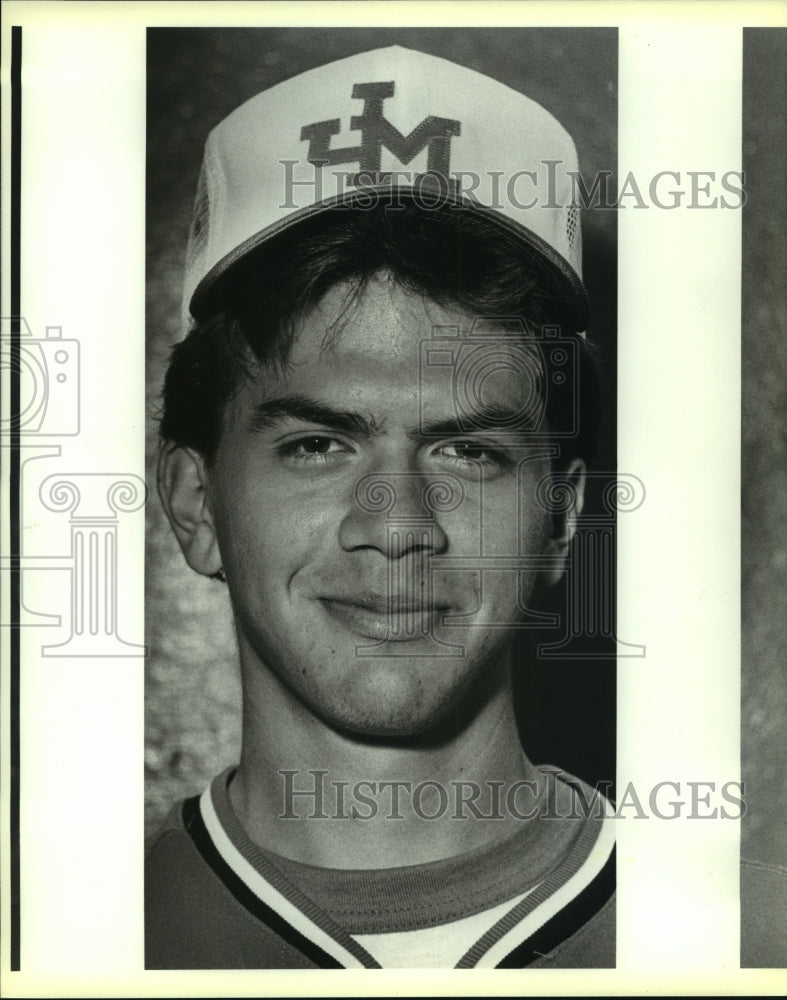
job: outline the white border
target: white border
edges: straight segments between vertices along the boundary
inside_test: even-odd
[[[620,169],[740,169],[740,26],[783,24],[787,19],[781,3],[498,4],[259,4],[33,3],[10,0],[3,5],[3,116],[9,116],[10,24],[24,24],[25,108],[24,309],[36,332],[53,322],[78,332],[90,362],[84,378],[95,411],[69,453],[73,468],[143,470],[142,360],[145,25],[408,23],[620,25]],[[2,911],[2,993],[15,996],[238,996],[407,992],[416,995],[606,993],[779,994],[784,974],[737,969],[737,832],[735,824],[619,821],[619,969],[477,973],[252,973],[146,973],[142,971],[141,841],[142,661],[43,662],[25,659],[23,732],[24,942],[22,974],[8,973],[7,893]],[[647,643],[649,659],[621,667],[620,778],[646,788],[660,779],[729,781],[738,777],[739,662],[738,339],[740,260],[740,212],[620,214],[621,470],[632,469],[648,484],[648,499],[636,523],[621,521],[619,633]],[[141,559],[137,588],[129,590],[129,625],[142,623]],[[118,359],[116,332],[105,327],[107,315],[122,317],[122,341],[139,345]],[[8,758],[3,742],[3,834],[7,832]],[[9,141],[3,144],[3,178],[8,178]],[[8,260],[8,227],[3,226],[3,259]],[[8,184],[3,185],[4,219],[8,219]],[[141,524],[131,544],[142,553]],[[8,303],[8,270],[4,268],[3,302]],[[1,694],[7,711],[6,674]]]

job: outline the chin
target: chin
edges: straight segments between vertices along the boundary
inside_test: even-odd
[[[356,713],[350,714],[346,712],[335,718],[326,720],[337,730],[348,736],[361,740],[397,743],[422,740],[439,735],[451,713],[446,710],[425,715],[420,711],[417,718],[411,713],[364,714]]]
[[[445,726],[446,721],[455,718],[460,691],[451,687],[429,693],[418,676],[401,672],[392,678],[390,674],[374,683],[374,679],[366,677],[367,683],[355,683],[323,716],[332,727],[353,737],[398,741],[435,735]]]

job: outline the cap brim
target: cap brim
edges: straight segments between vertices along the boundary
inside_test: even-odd
[[[367,184],[354,191],[316,203],[293,213],[286,218],[262,230],[246,240],[215,264],[197,285],[189,303],[190,312],[195,319],[204,319],[216,308],[223,288],[242,263],[254,252],[307,220],[336,208],[350,208],[360,203],[367,209],[370,195],[378,195],[380,199],[392,201],[404,199],[423,205],[425,193],[424,189],[398,185],[393,187],[389,184]],[[572,332],[581,332],[587,329],[589,317],[589,299],[584,285],[580,277],[564,258],[539,236],[496,210],[443,187],[440,192],[440,203],[476,211],[490,222],[522,242],[529,251],[552,269],[565,298],[561,300],[563,318],[572,328]],[[431,210],[427,205],[423,211]]]

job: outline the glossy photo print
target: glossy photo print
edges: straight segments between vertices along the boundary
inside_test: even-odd
[[[149,968],[609,968],[615,965],[615,657],[643,655],[642,647],[616,637],[615,620],[615,518],[645,499],[641,482],[615,472],[616,224],[617,37],[615,29],[150,29],[147,38],[147,219],[148,473],[159,485],[148,511],[146,727],[147,818],[146,963]]]
[[[783,751],[773,752],[786,744],[787,688],[785,684],[783,627],[787,562],[784,545],[785,477],[782,433],[787,412],[783,390],[787,373],[787,307],[787,249],[783,225],[787,203],[784,186],[772,184],[787,154],[787,105],[782,85],[787,77],[787,29],[745,28],[743,34],[743,166],[746,178],[747,202],[742,215],[741,502],[741,587],[742,773],[748,809],[741,826],[741,966],[749,968],[784,968],[787,962],[787,840],[783,820],[787,807]]]
[[[0,7],[0,219],[0,992],[3,996],[784,995],[785,979],[785,545],[785,89],[787,21],[783,4],[584,3],[130,3],[8,0]]]

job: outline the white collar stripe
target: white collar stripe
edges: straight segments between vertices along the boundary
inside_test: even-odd
[[[563,877],[566,865],[562,865],[553,875],[548,877],[532,894],[515,907],[493,928],[484,937],[492,940],[497,937],[495,942],[484,946],[484,939],[480,940],[471,952],[485,948],[485,952],[472,965],[479,968],[496,967],[512,951],[530,937],[588,887],[599,874],[611,856],[615,845],[614,821],[607,815],[597,838],[586,858],[576,871],[559,886],[554,889],[555,879]],[[504,929],[513,923],[509,930]],[[465,967],[464,960],[459,964]]]
[[[200,798],[200,811],[206,828],[216,848],[224,860],[255,896],[272,908],[300,933],[313,942],[347,968],[377,967],[377,963],[369,955],[370,963],[365,963],[338,942],[326,931],[321,928],[285,897],[282,893],[269,883],[237,849],[226,833],[216,813],[208,786]],[[366,951],[357,946],[362,953]]]
[[[545,880],[514,905],[467,950],[457,964],[457,968],[493,968],[516,960],[527,947],[531,938],[554,938],[555,925],[566,924],[560,914],[573,903],[573,910],[587,908],[587,897],[597,896],[601,872],[607,865],[607,879],[614,849],[614,823],[607,804],[607,814],[601,825],[588,823],[571,853]],[[207,835],[226,866],[241,882],[252,896],[275,913],[299,935],[346,968],[380,968],[379,962],[362,945],[325,915],[325,928],[303,911],[311,906],[319,918],[320,913],[305,896],[300,903],[291,901],[282,889],[278,888],[242,854],[222,825],[212,798],[212,790],[209,786],[199,799],[199,810]],[[558,940],[571,936],[571,930]]]

